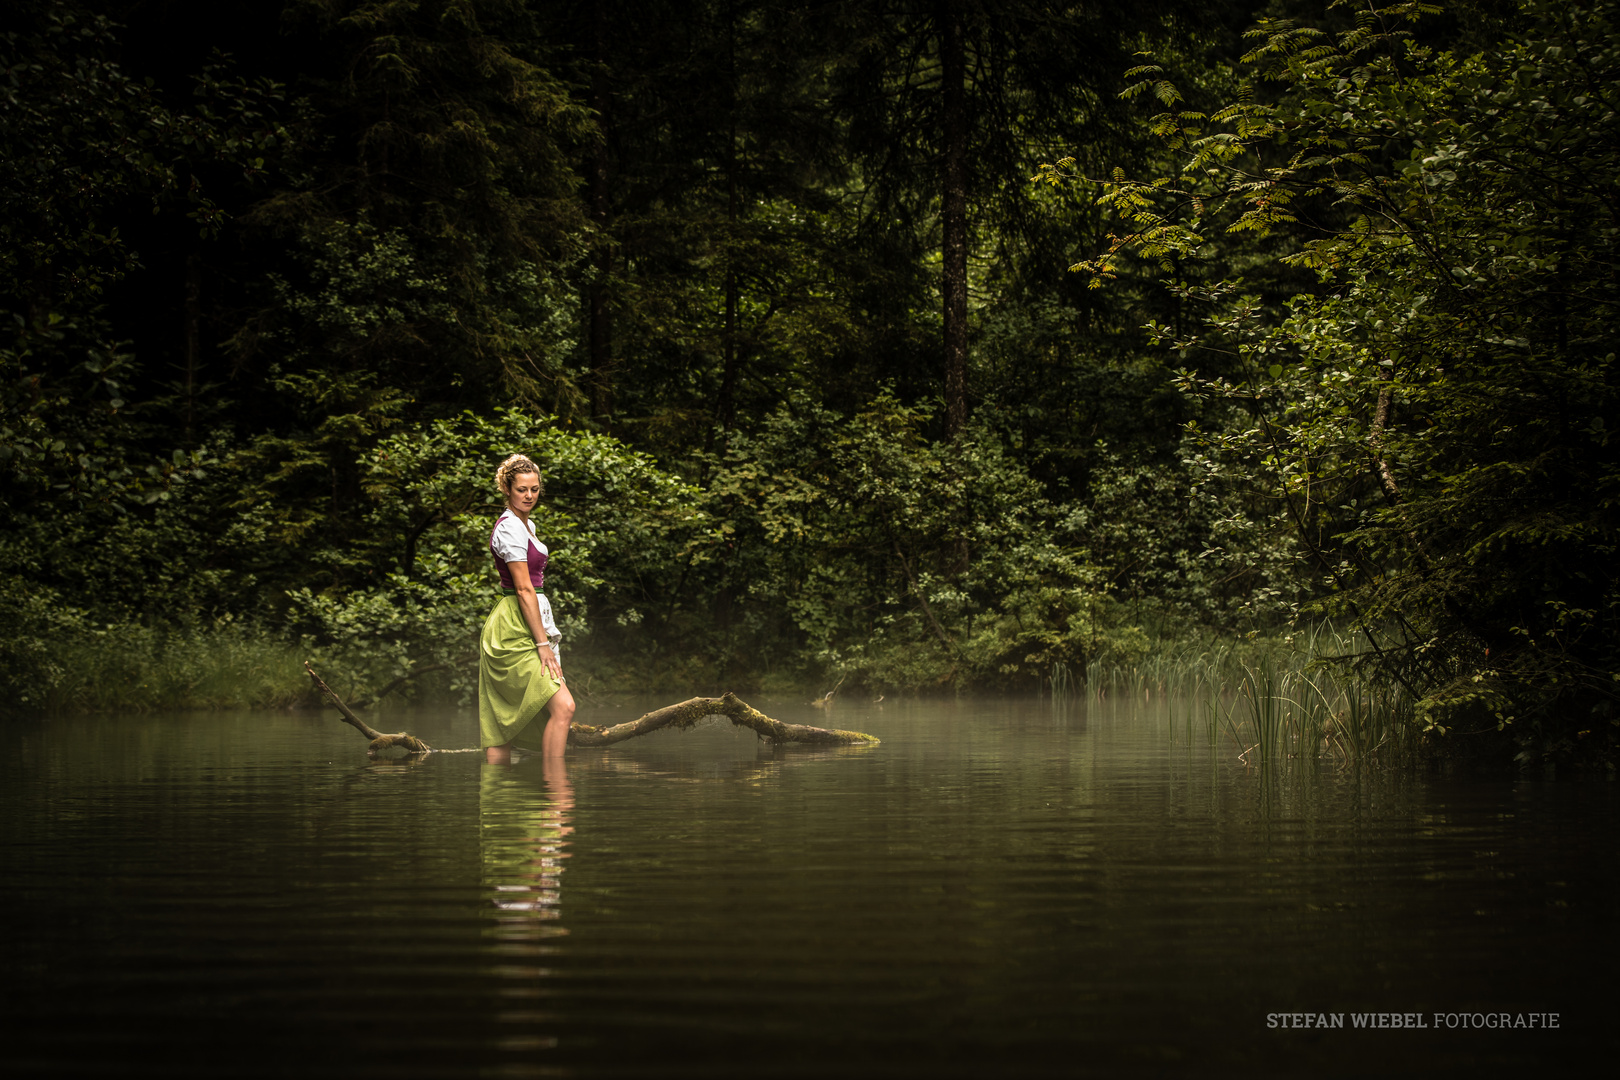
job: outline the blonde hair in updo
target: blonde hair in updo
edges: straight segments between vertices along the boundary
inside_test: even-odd
[[[506,499],[510,499],[512,485],[516,476],[533,472],[541,481],[541,493],[544,493],[544,485],[538,468],[530,458],[522,454],[514,453],[506,458],[498,468],[494,480]]]

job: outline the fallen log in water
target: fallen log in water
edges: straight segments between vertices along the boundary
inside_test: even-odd
[[[729,693],[716,698],[696,697],[649,712],[636,720],[605,728],[577,723],[570,725],[569,744],[582,747],[604,747],[666,728],[689,729],[710,716],[721,716],[776,743],[794,742],[821,745],[876,745],[880,740],[864,733],[785,723],[770,718]],[[408,733],[383,734],[366,724],[320,677],[307,660],[304,665],[313,682],[334,704],[344,721],[363,733],[370,741],[369,750],[374,752],[398,746],[414,753],[470,751],[437,751],[422,740]]]
[[[729,692],[717,698],[696,697],[648,713],[636,720],[605,728],[577,723],[571,725],[569,743],[583,747],[606,746],[665,728],[688,729],[710,716],[719,715],[774,742],[794,742],[825,745],[876,744],[880,740],[864,733],[783,723],[764,715]]]

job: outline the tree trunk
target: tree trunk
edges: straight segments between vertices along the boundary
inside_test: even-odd
[[[592,6],[595,69],[591,81],[591,99],[600,130],[588,169],[588,182],[591,218],[596,227],[596,248],[593,280],[587,289],[589,386],[591,418],[604,421],[611,418],[614,406],[613,395],[616,374],[613,350],[609,281],[613,268],[613,246],[610,234],[611,198],[608,180],[609,158],[607,139],[610,99],[607,71],[608,56],[607,17],[603,2]]]
[[[202,260],[201,253],[195,251],[187,257],[184,302],[184,442],[188,448],[194,446],[195,408],[197,393],[197,379],[200,366],[200,299]]]
[[[1379,374],[1380,384],[1369,440],[1377,477],[1389,502],[1393,505],[1400,503],[1400,491],[1384,450],[1384,439],[1388,424],[1392,396],[1391,392],[1392,372],[1390,368],[1381,368]]]
[[[904,571],[913,594],[919,601],[927,621],[941,642],[950,651],[960,656],[960,650],[945,631],[933,613],[925,592],[921,589],[908,561],[900,548],[898,541],[895,541],[893,549]]]
[[[965,374],[967,354],[967,179],[966,175],[967,127],[964,106],[965,59],[961,14],[956,0],[941,0],[939,7],[944,146],[943,227],[943,321],[944,329],[946,432],[953,440],[966,424]]]
[[[735,401],[738,367],[737,319],[738,315],[738,284],[735,263],[735,250],[738,213],[737,154],[737,138],[736,123],[738,100],[735,39],[736,21],[734,6],[728,6],[728,60],[730,84],[729,112],[730,116],[727,150],[728,219],[725,288],[724,362],[718,412],[722,431],[729,432],[735,423]]]

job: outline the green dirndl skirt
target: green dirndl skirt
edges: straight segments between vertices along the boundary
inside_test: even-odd
[[[480,637],[479,706],[481,746],[486,747],[511,743],[542,710],[561,685],[545,668],[538,655],[536,643],[523,618],[515,595],[506,595],[497,600],[486,621]]]

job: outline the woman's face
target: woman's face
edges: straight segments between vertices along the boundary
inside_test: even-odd
[[[538,501],[541,487],[540,478],[537,473],[522,473],[513,477],[509,496],[509,504],[512,509],[526,515],[534,508]]]

